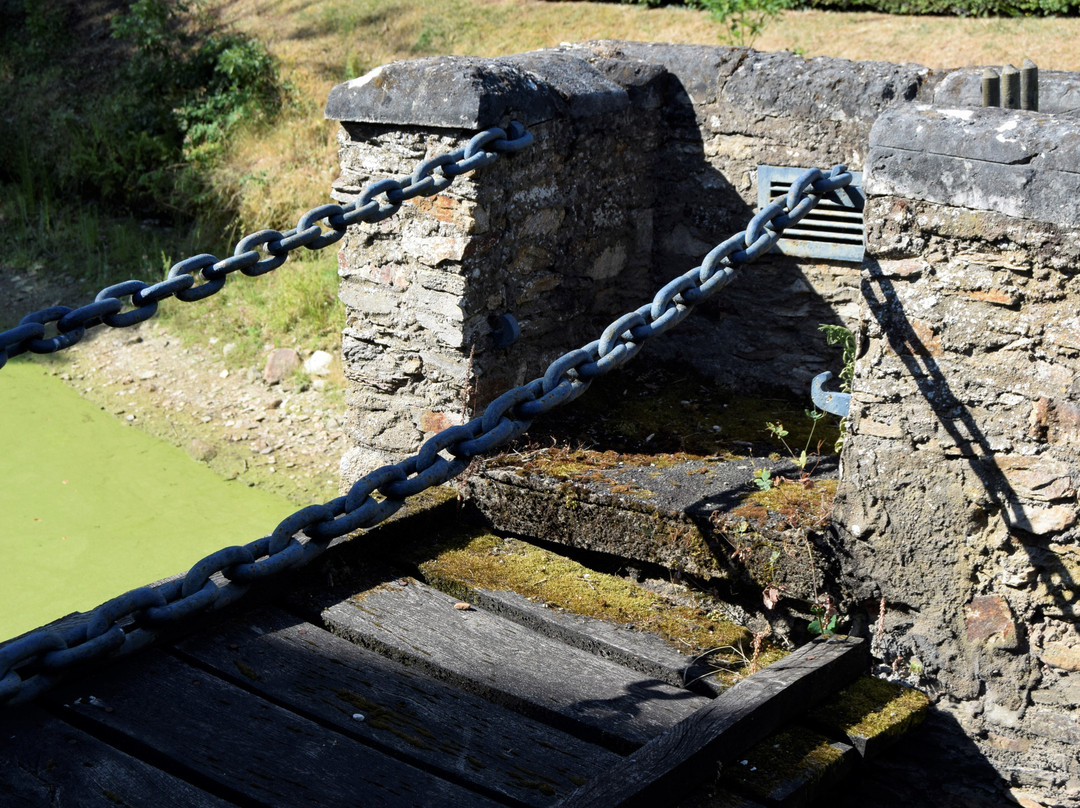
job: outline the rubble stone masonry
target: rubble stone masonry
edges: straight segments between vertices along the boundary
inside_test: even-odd
[[[466,418],[509,386],[530,381],[558,356],[591,341],[615,317],[643,305],[665,281],[697,265],[712,246],[745,226],[755,210],[758,164],[827,168],[838,162],[865,173],[866,257],[862,265],[771,256],[739,271],[736,281],[671,333],[650,342],[639,361],[687,361],[726,386],[754,393],[776,389],[806,395],[811,377],[840,361],[817,330],[821,323],[845,324],[859,340],[851,423],[835,512],[837,580],[831,583],[857,625],[875,625],[884,598],[884,632],[874,644],[884,661],[921,676],[926,687],[1025,804],[1080,806],[1080,534],[1076,495],[1080,474],[1080,115],[1080,81],[1075,74],[1043,73],[1041,113],[975,108],[980,69],[934,72],[920,66],[849,62],[735,48],[594,42],[498,59],[438,58],[391,64],[333,90],[327,115],[341,121],[341,172],[334,198],[350,202],[369,181],[411,173],[419,161],[459,146],[478,130],[519,120],[536,136],[535,145],[462,178],[437,196],[411,200],[390,220],[349,229],[340,253],[353,448],[343,462],[343,483],[415,451],[425,437]],[[520,324],[521,340],[499,348],[494,333],[505,314]]]

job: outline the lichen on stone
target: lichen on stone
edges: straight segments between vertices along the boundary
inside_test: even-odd
[[[865,676],[841,691],[813,712],[814,718],[845,733],[850,738],[873,739],[900,736],[923,721],[929,706],[929,698],[921,691],[880,678]]]

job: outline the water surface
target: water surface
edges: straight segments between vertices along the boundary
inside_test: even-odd
[[[245,543],[269,533],[280,519],[297,508],[289,500],[220,477],[181,450],[126,424],[89,402],[34,361],[18,359],[0,369],[0,641],[74,611],[87,610],[123,592],[185,570],[203,556],[224,546]]]

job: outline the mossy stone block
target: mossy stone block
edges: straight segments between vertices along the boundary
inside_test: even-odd
[[[778,732],[753,747],[733,763],[726,767],[721,777],[721,783],[767,805],[785,808],[800,808],[816,804],[820,796],[836,782],[847,775],[853,764],[854,750],[848,745],[831,741],[826,737],[805,727],[796,725]]]
[[[929,698],[921,691],[887,680],[866,676],[841,691],[813,711],[809,717],[812,722],[826,731],[838,733],[847,739],[863,758],[873,757],[922,722],[929,707]]]

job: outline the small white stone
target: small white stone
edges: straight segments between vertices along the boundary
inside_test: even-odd
[[[304,371],[313,376],[323,376],[330,374],[330,367],[334,357],[330,353],[321,350],[317,350],[303,362]]]

